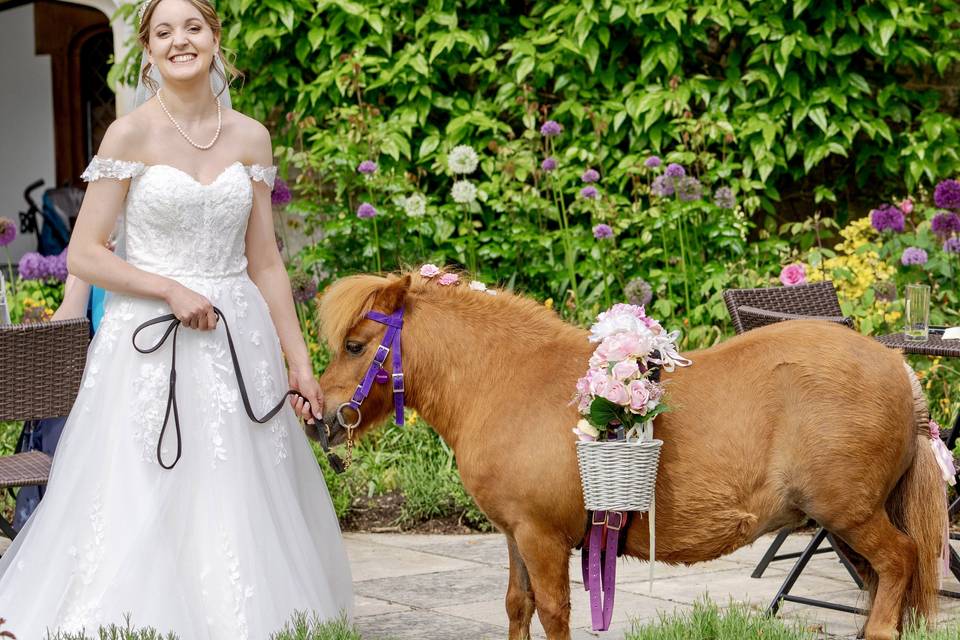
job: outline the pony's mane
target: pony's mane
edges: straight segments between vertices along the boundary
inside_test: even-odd
[[[462,273],[456,286],[440,286],[435,279],[421,277],[417,269],[384,276],[366,274],[350,276],[337,280],[324,291],[318,304],[321,335],[332,351],[338,352],[350,331],[374,305],[378,292],[407,275],[411,277],[411,283],[407,296],[411,304],[428,303],[466,312],[495,311],[497,315],[510,319],[510,323],[519,325],[538,334],[553,337],[568,330],[576,333],[577,329],[561,320],[556,313],[531,299],[500,289],[493,295],[471,289],[468,278]]]

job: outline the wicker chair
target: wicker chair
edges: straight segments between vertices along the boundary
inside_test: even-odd
[[[723,294],[724,300],[738,334],[777,322],[799,319],[818,319],[854,327],[852,319],[843,315],[833,283],[829,281],[785,287],[725,290]],[[812,540],[803,552],[777,554],[780,548],[792,530],[784,529],[779,532],[750,576],[760,579],[771,561],[798,559],[768,609],[775,614],[784,600],[841,611],[863,614],[863,610],[838,604],[790,595],[790,590],[813,555],[836,551],[839,558],[859,588],[864,586],[856,570],[840,549],[840,545],[830,533],[820,527]],[[824,540],[829,546],[820,548]]]
[[[85,364],[90,332],[89,321],[85,318],[17,325],[0,325],[0,420],[11,421],[30,420],[68,415],[78,392]],[[6,489],[12,493],[14,488],[46,484],[52,460],[43,452],[28,452],[0,457],[0,490]],[[12,540],[16,534],[11,524],[0,516],[0,531]]]

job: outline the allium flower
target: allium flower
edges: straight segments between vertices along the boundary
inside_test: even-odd
[[[582,174],[581,179],[583,183],[592,183],[597,182],[600,178],[600,174],[596,170],[592,169],[588,169]]]
[[[64,249],[59,255],[46,257],[47,269],[49,276],[62,282],[66,281],[68,276],[67,259],[67,249]]]
[[[364,202],[358,208],[356,214],[358,218],[363,219],[371,219],[377,216],[378,212],[375,207],[368,203]]]
[[[690,176],[684,176],[676,180],[676,192],[680,200],[689,202],[701,199],[702,195],[702,186],[700,182],[697,178]]]
[[[875,230],[882,232],[888,230],[899,232],[904,231],[905,218],[904,214],[899,208],[889,204],[885,204],[880,207],[871,211],[870,215],[871,219],[871,223]]]
[[[551,137],[559,135],[562,132],[563,128],[559,123],[553,120],[548,120],[541,126],[540,133],[545,137]]]
[[[779,278],[782,284],[786,286],[792,286],[802,284],[806,281],[805,274],[805,268],[803,264],[798,263],[794,263],[783,268],[780,274]]]
[[[936,187],[934,194],[934,202],[937,207],[951,209],[960,209],[960,182],[952,179],[942,180]]]
[[[550,172],[554,171],[557,167],[557,162],[555,158],[551,157],[547,157],[542,161],[541,166],[542,170],[546,172]]]
[[[357,171],[362,174],[367,175],[371,175],[377,172],[378,168],[377,163],[371,160],[363,160],[358,167]]]
[[[714,198],[713,200],[715,205],[722,209],[733,209],[736,205],[736,199],[732,191],[729,187],[724,186],[717,189],[714,193]]]
[[[421,266],[419,272],[422,277],[430,279],[440,274],[441,272],[440,268],[433,264],[428,263]]]
[[[21,278],[27,280],[35,280],[44,279],[47,275],[46,263],[43,256],[35,252],[28,252],[23,255],[18,264],[18,273]]]
[[[424,215],[426,211],[426,198],[421,194],[416,193],[404,198],[400,198],[400,204],[406,214],[411,217],[420,217]]]
[[[318,290],[318,282],[310,275],[301,271],[297,271],[290,275],[290,282],[293,293],[294,301],[301,303],[306,303],[313,299],[317,294]]]
[[[955,253],[960,254],[960,237],[951,237],[944,242],[943,246],[943,250],[948,253]]]
[[[450,171],[455,174],[462,175],[471,173],[476,170],[479,160],[477,153],[468,145],[458,145],[452,149],[448,156],[447,164]]]
[[[627,283],[624,292],[629,304],[644,307],[651,303],[653,293],[651,285],[641,278],[636,278]]]
[[[476,201],[477,195],[477,186],[466,180],[458,180],[453,185],[451,189],[451,195],[454,201],[460,204],[471,204]]]
[[[645,159],[644,166],[648,168],[658,168],[662,163],[661,159],[655,155]]]
[[[595,238],[599,240],[606,239],[613,237],[614,233],[612,229],[609,225],[601,223],[593,227],[593,234]]]
[[[593,199],[599,197],[599,192],[595,187],[591,186],[587,186],[580,190],[580,196],[586,199]]]
[[[651,193],[656,196],[667,197],[672,196],[674,192],[674,179],[666,175],[662,175],[655,178],[651,186]]]
[[[947,237],[954,233],[960,233],[960,215],[952,212],[940,212],[931,220],[931,227],[934,233],[939,237]]]
[[[11,220],[4,217],[0,217],[0,246],[8,246],[15,238],[17,234],[17,225]]]
[[[443,273],[437,281],[439,285],[444,286],[448,286],[453,285],[459,282],[459,275],[455,273]]]
[[[908,247],[903,252],[901,258],[901,264],[905,266],[914,265],[923,265],[927,263],[928,259],[928,254],[924,249],[915,247]]]
[[[665,175],[674,178],[679,178],[685,176],[686,174],[684,167],[680,165],[675,163],[670,163],[665,170]]]
[[[292,193],[287,183],[283,179],[278,177],[275,181],[274,186],[271,192],[271,202],[273,206],[283,206],[292,201]]]
[[[914,203],[909,197],[901,201],[898,206],[904,214],[908,215],[912,213],[914,209]]]

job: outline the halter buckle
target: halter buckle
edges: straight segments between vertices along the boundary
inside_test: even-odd
[[[374,362],[382,368],[385,361],[391,349],[384,344],[380,344],[378,348],[374,358]]]
[[[393,373],[391,374],[393,382],[393,393],[405,393],[405,388],[404,375],[401,371],[397,373]]]

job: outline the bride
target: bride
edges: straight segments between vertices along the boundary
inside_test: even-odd
[[[270,195],[274,175],[270,137],[263,125],[231,109],[219,49],[221,25],[207,0],[146,0],[138,34],[146,56],[141,81],[156,93],[110,127],[83,178],[90,182],[68,252],[70,273],[110,291],[99,330],[90,344],[81,387],[59,443],[46,495],[0,562],[0,617],[19,640],[46,638],[47,630],[71,632],[124,621],[176,633],[182,640],[264,638],[281,629],[296,610],[314,612],[323,620],[352,614],[352,581],[339,528],[321,473],[297,416],[312,424],[322,413],[322,397],[295,314],[290,284],[274,239]],[[262,425],[249,419],[230,355],[234,347],[252,411],[261,417],[281,399],[288,385],[303,395]],[[140,324],[171,312],[183,325],[154,352],[171,322],[155,324],[132,336]],[[120,212],[123,212],[122,259],[104,246]],[[222,311],[234,344],[229,342],[214,307]],[[168,395],[175,394],[174,415],[168,416]],[[168,417],[178,427],[160,432]]]

